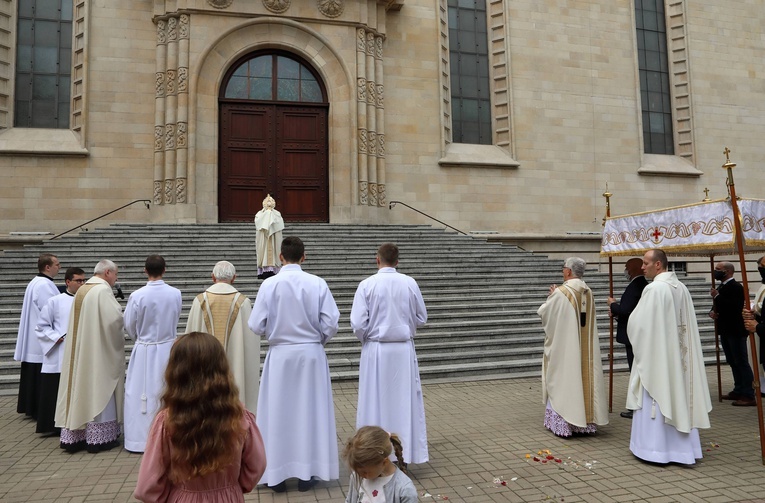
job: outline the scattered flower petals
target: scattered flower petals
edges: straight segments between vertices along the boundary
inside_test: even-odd
[[[519,477],[514,477],[510,480],[512,481],[516,481],[518,478]]]
[[[432,497],[432,495],[426,492],[423,492],[421,496],[425,498]]]
[[[503,480],[500,482],[502,486],[507,486],[507,482]]]
[[[541,460],[539,458],[535,456],[533,459],[533,460],[537,462]]]
[[[528,459],[531,458],[531,454],[529,453],[528,452],[525,456],[527,460]]]
[[[551,460],[554,459],[554,456],[548,454],[546,457],[547,460]]]

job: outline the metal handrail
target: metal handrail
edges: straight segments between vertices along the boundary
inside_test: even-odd
[[[86,225],[109,215],[134,204],[139,202],[143,202],[146,206],[146,208],[150,210],[151,201],[147,199],[139,199],[131,202],[113,210],[107,213],[101,215],[84,223],[78,225],[66,231],[56,235],[49,240],[54,240],[77,229],[82,229],[82,227]]]
[[[468,234],[456,228],[421,211],[403,202],[394,200],[389,202],[389,210],[392,210],[397,204],[401,204],[414,211],[441,224],[458,232],[464,235],[468,235]]]

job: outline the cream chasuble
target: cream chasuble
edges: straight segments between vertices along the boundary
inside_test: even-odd
[[[66,337],[55,419],[56,426],[74,430],[82,429],[105,409],[113,395],[117,405],[117,421],[121,423],[123,416],[123,407],[125,368],[125,343],[121,307],[114,297],[110,284],[99,277],[92,277],[78,291],[75,297]]]
[[[549,400],[554,411],[572,425],[584,428],[590,423],[601,425],[608,424],[607,402],[592,292],[581,279],[575,278],[567,281],[555,290],[538,310],[545,332],[542,378],[543,390],[543,404]],[[583,316],[586,324],[580,324]]]
[[[213,285],[194,299],[189,315],[185,333],[198,331],[208,333],[216,337],[224,346],[232,373],[239,390],[239,396],[249,412],[256,413],[259,385],[260,355],[260,338],[253,333],[246,324],[252,309],[251,301],[230,284],[220,282]]]
[[[631,315],[628,324],[628,332],[635,356],[627,396],[627,408],[635,410],[644,407],[642,388],[658,403],[666,423],[683,433],[688,433],[694,428],[710,428],[708,412],[712,409],[694,306],[688,290],[677,278],[674,272],[665,272],[657,275],[645,289],[637,306]]]

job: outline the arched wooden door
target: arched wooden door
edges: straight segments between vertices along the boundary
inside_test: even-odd
[[[328,108],[324,86],[313,69],[294,55],[280,52],[250,54],[235,63],[224,78],[219,99],[220,112],[219,179],[219,222],[251,221],[262,206],[262,201],[269,192],[277,203],[277,207],[286,221],[327,222],[329,217],[327,116]]]

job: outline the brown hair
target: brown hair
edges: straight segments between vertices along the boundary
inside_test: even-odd
[[[377,426],[363,426],[347,442],[342,455],[351,470],[355,472],[362,467],[379,463],[390,456],[394,450],[397,459],[399,468],[406,473],[405,464],[403,458],[403,448],[399,438],[396,434],[389,433]]]
[[[383,265],[393,267],[396,265],[399,259],[399,249],[395,244],[391,243],[384,243],[379,247],[377,251],[377,255],[380,259],[380,261]]]
[[[72,281],[75,275],[85,275],[85,273],[83,269],[75,267],[71,267],[66,270],[65,275],[65,280]]]
[[[53,259],[58,257],[56,255],[48,253],[44,253],[39,256],[38,261],[38,272],[43,273],[48,266],[52,266],[54,262]]]
[[[152,277],[158,277],[163,275],[166,268],[166,264],[164,258],[160,255],[155,254],[148,256],[145,262],[145,269],[147,274]]]
[[[238,389],[233,379],[223,347],[213,335],[199,332],[193,332],[179,337],[173,345],[165,373],[166,388],[162,397],[162,408],[166,410],[165,426],[172,445],[169,478],[175,483],[222,470],[232,463],[244,437],[245,431],[242,422],[244,411],[238,396]]]
[[[305,252],[305,248],[302,241],[299,237],[291,236],[283,239],[280,251],[285,261],[289,263],[295,264],[299,263]]]

